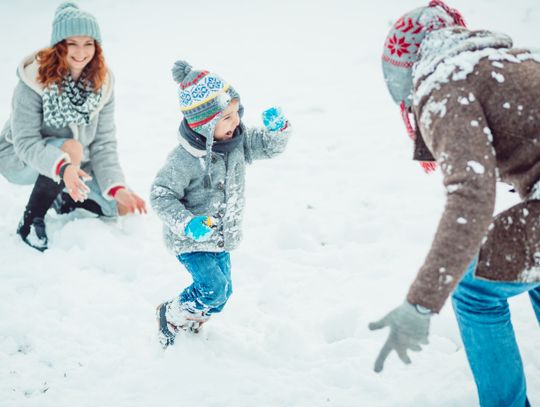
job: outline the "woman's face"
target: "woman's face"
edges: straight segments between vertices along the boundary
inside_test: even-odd
[[[67,63],[72,74],[77,74],[81,72],[92,59],[95,53],[95,42],[93,38],[86,36],[74,36],[66,39],[67,51]]]

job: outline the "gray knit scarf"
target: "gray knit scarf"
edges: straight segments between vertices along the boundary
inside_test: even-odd
[[[44,122],[48,127],[57,128],[63,128],[70,124],[83,125],[88,125],[90,121],[90,115],[97,107],[101,101],[102,91],[94,92],[91,82],[85,79],[84,72],[80,79],[76,82],[69,73],[62,81],[60,87],[56,82],[45,88],[42,97]]]

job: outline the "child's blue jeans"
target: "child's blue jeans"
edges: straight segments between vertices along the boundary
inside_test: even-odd
[[[528,292],[537,318],[540,324],[540,283],[523,283],[493,282],[475,278],[473,273],[477,263],[476,258],[469,266],[465,275],[457,287],[452,298],[454,310],[469,363],[477,386],[481,407],[522,407],[529,406],[526,393],[526,385],[522,362],[511,321],[507,299],[513,296]]]
[[[195,311],[202,311],[205,315],[209,316],[222,310],[232,293],[231,266],[229,252],[192,252],[178,255],[179,261],[184,265],[191,275],[193,279],[193,283],[180,294],[180,302],[187,305]]]

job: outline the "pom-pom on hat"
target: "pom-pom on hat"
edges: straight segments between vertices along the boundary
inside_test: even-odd
[[[425,36],[432,31],[453,26],[466,26],[463,18],[458,11],[449,7],[442,0],[431,0],[428,6],[415,9],[402,16],[392,27],[386,38],[382,58],[382,65],[385,82],[394,101],[400,106],[401,114],[407,129],[408,134],[412,140],[416,139],[415,129],[410,120],[408,111],[412,103],[413,78],[412,73],[413,66],[418,58],[418,52]],[[422,162],[422,166],[427,173],[435,169],[435,163]]]
[[[172,70],[173,79],[179,84],[179,94],[180,108],[190,128],[208,138],[212,137],[216,122],[220,114],[228,105],[232,99],[239,99],[238,93],[225,81],[216,75],[205,70],[194,70],[190,64],[182,60],[180,60],[174,63]]]
[[[78,6],[72,2],[65,2],[60,4],[56,10],[53,25],[51,39],[51,46],[53,46],[65,39],[74,36],[87,36],[92,38],[101,44],[101,36],[99,27],[96,18],[87,12],[80,10]]]

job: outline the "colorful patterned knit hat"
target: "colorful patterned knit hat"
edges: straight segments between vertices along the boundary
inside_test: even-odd
[[[89,36],[101,44],[101,37],[99,27],[94,16],[79,9],[79,8],[75,3],[69,2],[64,2],[57,8],[53,22],[53,26],[51,38],[51,46],[53,46],[65,39],[74,36]]]
[[[206,137],[208,142],[212,143],[214,129],[216,124],[220,117],[222,112],[228,105],[232,99],[239,99],[238,93],[225,81],[216,75],[205,70],[201,71],[193,70],[192,66],[185,61],[179,60],[173,66],[172,71],[174,80],[179,84],[179,92],[180,108],[190,128]]]
[[[393,25],[386,39],[382,59],[382,65],[385,82],[393,99],[400,107],[402,116],[408,133],[412,140],[416,139],[415,129],[410,120],[408,110],[412,104],[412,96],[413,84],[412,73],[413,65],[417,61],[419,49],[424,38],[429,32],[451,26],[465,26],[465,22],[458,11],[450,8],[440,0],[432,0],[427,7],[420,7],[405,14]],[[421,162],[422,166],[427,173],[434,170],[436,166],[431,162]]]

